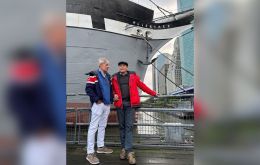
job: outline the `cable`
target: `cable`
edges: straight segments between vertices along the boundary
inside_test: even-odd
[[[194,74],[190,71],[181,66],[180,66],[177,64],[175,64],[177,63],[171,60],[171,59],[161,52],[162,51],[157,50],[157,52],[158,52],[166,58],[172,63],[173,63],[185,71],[186,72],[190,74],[192,76],[194,76]],[[192,28],[190,31],[179,36],[177,37],[180,37],[188,34],[192,32],[193,30]]]
[[[157,50],[155,51],[161,54],[166,58],[172,63],[179,66],[181,69],[188,73],[192,76],[194,76],[194,74],[190,71],[181,66],[180,66],[175,62],[168,57],[163,54],[160,50]],[[153,49],[152,45],[150,44],[148,40],[145,40],[147,39],[143,36],[142,35],[143,40]],[[181,35],[180,35],[176,37],[180,37],[188,34],[192,32],[193,30],[193,28],[191,28],[191,30]]]
[[[165,17],[169,17],[165,14],[166,11],[168,13],[171,14],[173,13],[161,7],[151,0],[149,0],[150,2],[156,6],[159,11],[163,13]],[[164,11],[165,11],[165,12],[164,12]]]
[[[186,90],[178,85],[170,79],[165,75],[152,63],[152,66],[161,74],[168,80],[179,88],[184,92],[186,92]]]
[[[186,90],[178,85],[170,79],[165,75],[152,63],[152,66],[161,74],[168,80],[179,88],[184,92],[186,92]],[[161,51],[157,50],[156,51],[158,52],[168,59],[170,61],[176,65],[177,65],[176,63],[162,53]],[[152,45],[148,42],[150,41],[147,41],[147,40],[143,35],[141,36],[144,41],[153,49]],[[193,73],[192,73],[186,69],[181,66],[178,65],[179,67],[185,71],[193,76],[194,76]],[[192,32],[193,30],[193,26],[190,31],[178,36],[179,37],[186,35]]]

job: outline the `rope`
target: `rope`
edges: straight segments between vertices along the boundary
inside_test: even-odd
[[[166,11],[168,13],[171,14],[173,13],[161,7],[151,0],[148,0],[153,4],[154,4],[161,13],[164,14],[165,17],[169,17],[165,14]],[[164,11],[165,11],[165,12],[164,12]]]
[[[181,69],[188,73],[192,76],[194,76],[194,74],[192,72],[181,66],[180,66],[175,62],[168,57],[163,54],[160,50],[156,50],[157,52],[161,54],[166,58],[172,63],[179,66]],[[192,28],[191,30],[183,34],[178,36],[179,37],[186,35],[192,32],[193,30]],[[149,43],[149,40],[148,42],[144,36],[143,38],[148,45],[153,49],[152,45]]]
[[[168,80],[179,88],[184,92],[186,92],[186,90],[178,85],[173,81],[170,79],[165,75],[152,63],[152,66],[161,74]]]

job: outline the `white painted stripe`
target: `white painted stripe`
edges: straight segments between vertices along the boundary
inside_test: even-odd
[[[97,82],[99,81],[93,81],[95,82],[89,81],[86,82],[90,84],[95,84]]]
[[[69,26],[78,27],[93,28],[92,21],[92,19],[90,15],[79,14],[71,13],[66,13],[66,25]]]
[[[129,36],[137,35],[137,31],[139,28],[144,36],[146,31],[150,31],[151,33],[151,38],[154,39],[167,39],[174,38],[181,34],[184,31],[192,27],[192,25],[189,25],[167,29],[152,29],[135,26],[130,25],[126,23],[110,19],[104,18],[106,30],[104,31],[112,32]],[[66,13],[66,25],[69,26],[78,27],[89,28],[93,28],[92,21],[92,19],[90,15],[79,14],[73,13]],[[127,26],[131,26],[131,28],[126,28]]]
[[[181,34],[181,32],[182,32],[192,27],[192,25],[189,25],[178,27],[167,29],[152,29],[135,26],[131,28],[125,28],[130,25],[129,24],[122,22],[105,18],[105,22],[106,30],[107,31],[118,33],[126,35],[136,35],[137,33],[137,31],[139,28],[144,36],[146,31],[150,31],[151,33],[151,38],[154,39],[166,39],[173,38]]]
[[[92,82],[88,81],[87,84],[95,84],[95,82]]]

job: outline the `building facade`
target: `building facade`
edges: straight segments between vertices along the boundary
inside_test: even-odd
[[[172,54],[164,53],[164,55],[160,54],[157,58],[155,65],[158,70],[153,67],[153,79],[155,83],[154,88],[158,93],[163,94],[168,94],[181,89],[177,87],[185,88],[194,86],[194,76],[184,70],[187,70],[192,73],[194,73],[194,34],[193,30],[188,29],[188,30],[182,33],[181,36],[176,38],[173,45],[173,50]],[[178,12],[184,11],[193,8],[194,4],[194,0],[177,0]],[[165,58],[166,55],[169,59]],[[160,74],[163,73],[164,75]],[[184,69],[181,68],[186,68]]]
[[[169,53],[165,53],[163,54],[159,54],[155,63],[155,65],[158,70],[152,70],[154,71],[154,75],[156,84],[156,91],[161,94],[164,95],[168,93],[167,84],[167,79],[169,76],[167,75],[168,73],[170,61],[166,58],[171,58],[172,55],[168,54]]]
[[[182,79],[181,62],[180,52],[179,43],[179,38],[177,38],[175,39],[173,47],[174,45],[173,53],[171,57],[172,62],[169,64],[169,68],[167,74],[168,78],[171,80],[170,82],[168,79],[166,84],[167,86],[167,93],[170,93],[176,90],[178,90],[178,86],[181,86],[182,84]],[[175,84],[172,83],[171,81],[173,81]]]
[[[192,73],[194,73],[194,34],[193,30],[188,30],[184,32],[183,31],[182,36],[179,37],[180,54],[181,66]],[[193,86],[194,84],[194,76],[187,72],[182,69],[181,73],[182,79],[182,86],[187,87]],[[194,0],[178,0],[177,4],[179,13],[180,12],[189,9],[193,8],[194,4]]]

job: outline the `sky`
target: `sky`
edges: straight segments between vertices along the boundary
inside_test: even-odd
[[[152,89],[153,87],[152,69],[152,65],[149,65],[147,69],[146,74],[144,79],[144,83],[149,87]],[[175,40],[175,38],[170,41],[160,49],[160,52],[165,53],[167,53],[172,54],[173,52],[173,47],[174,49],[173,45]],[[156,54],[155,54],[153,58],[157,57],[159,53],[158,53]],[[144,94],[143,92],[142,94]]]
[[[171,12],[176,13],[177,11],[177,0],[151,0],[154,2],[159,6]],[[129,0],[131,1],[146,7],[151,9],[154,10],[154,15],[155,19],[157,17],[163,16],[163,15],[157,8],[157,7],[148,0]]]
[[[177,0],[151,0],[156,4],[164,9],[173,13],[177,13],[178,12],[177,7]],[[160,12],[154,4],[148,0],[129,0],[131,1],[146,7],[151,9],[154,10],[154,18],[158,18],[159,17],[164,16],[162,12]],[[149,66],[146,73],[144,80],[145,83],[151,88],[153,88],[152,69],[152,66]],[[173,46],[175,39],[176,38],[174,38],[165,45],[159,50],[161,51],[159,52],[172,54],[174,46]],[[158,54],[157,52],[153,58],[155,58]],[[143,92],[142,94],[144,94]]]
[[[157,5],[173,13],[176,13],[177,11],[177,0],[153,0]],[[154,5],[148,0],[129,0],[153,10],[154,10],[154,18],[160,17],[163,16],[163,13],[160,12],[155,5]],[[148,66],[146,74],[144,79],[144,83],[151,88],[153,88],[152,70],[152,65]],[[163,53],[167,53],[172,54],[173,50],[173,44],[175,40],[176,39],[174,39],[170,41],[159,50]],[[155,58],[158,54],[158,53],[153,57]],[[143,92],[142,94],[144,94]]]
[[[165,9],[174,13],[178,12],[177,11],[177,0],[153,0],[157,5]],[[156,6],[152,4],[149,0],[129,0],[153,10],[154,10],[154,18],[156,18],[164,15],[158,10]],[[151,88],[153,88],[152,73],[152,66],[149,66],[146,73],[144,80],[144,84],[145,83]],[[173,50],[173,45],[174,39],[173,39],[160,49],[161,52],[166,53],[172,54]],[[157,54],[153,57],[155,57],[159,54]]]

